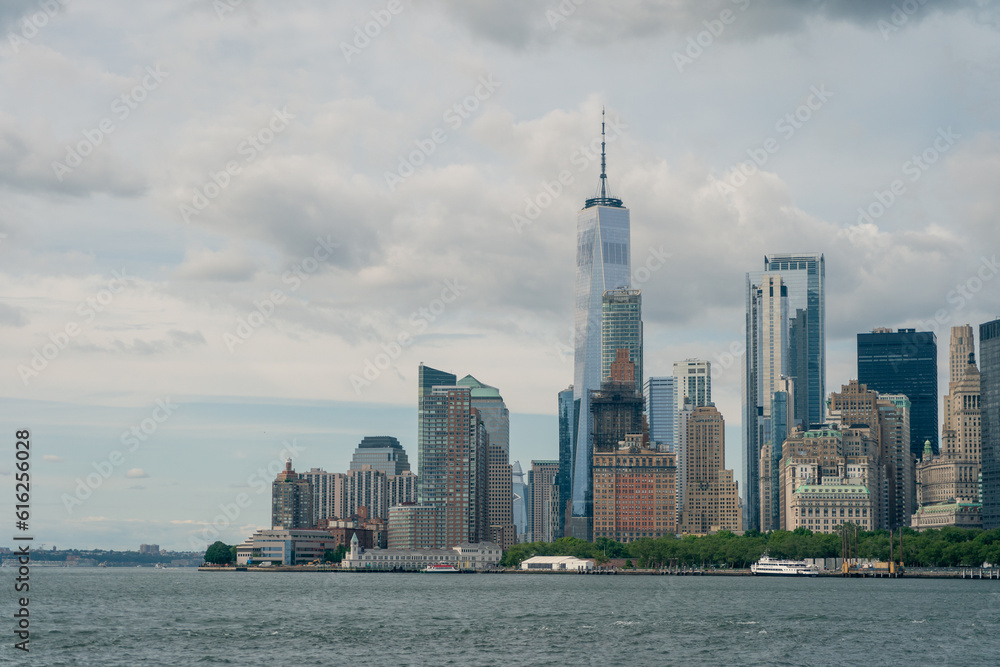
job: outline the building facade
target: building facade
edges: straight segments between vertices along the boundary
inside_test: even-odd
[[[858,381],[870,389],[881,393],[906,395],[911,403],[910,426],[911,433],[910,450],[914,456],[921,456],[924,442],[929,439],[935,452],[939,451],[938,427],[937,341],[934,332],[918,332],[913,329],[899,329],[895,332],[887,328],[878,328],[869,333],[857,333]]]
[[[272,528],[295,529],[310,529],[314,527],[312,488],[310,482],[299,477],[292,468],[291,459],[287,459],[285,469],[279,473],[272,485],[272,505],[271,522]]]
[[[557,538],[551,518],[556,513],[551,506],[552,491],[557,482],[559,471],[559,462],[551,460],[533,460],[531,471],[532,539],[534,541],[552,542]]]
[[[431,565],[451,565],[463,571],[486,571],[497,568],[502,557],[502,551],[499,546],[488,542],[459,544],[446,549],[363,549],[356,540],[351,543],[351,549],[340,566],[345,569],[359,570],[404,571],[420,571]]]
[[[678,406],[677,400],[679,391],[676,377],[651,377],[645,382],[643,394],[649,430],[650,442],[653,447],[662,451],[675,452],[679,438],[677,432]]]
[[[444,508],[440,506],[410,503],[389,507],[387,527],[387,544],[389,549],[439,549],[445,547],[446,541],[444,532],[445,520]]]
[[[982,513],[983,529],[988,530],[1000,527],[1000,318],[980,325],[979,331],[980,351],[981,395],[981,423],[982,487]]]
[[[386,519],[388,507],[388,488],[386,474],[366,464],[357,469],[349,470],[346,476],[346,496],[345,509],[347,513],[344,518],[359,514],[360,507],[366,508],[368,516]]]
[[[346,476],[342,473],[330,473],[318,468],[313,468],[308,471],[299,474],[300,478],[309,482],[311,486],[313,505],[313,517],[316,522],[345,517],[346,485]]]
[[[656,538],[676,532],[675,484],[676,472],[676,461],[673,453],[643,448],[641,434],[630,442],[625,442],[613,452],[595,452],[593,465],[594,511],[594,538],[604,537],[621,542],[630,542],[640,538]]]
[[[712,403],[712,389],[711,362],[706,360],[688,359],[673,363],[673,376],[676,380],[678,392],[677,405],[683,405],[683,399],[687,398],[689,403],[694,407],[706,406]]]
[[[725,469],[725,425],[723,417],[714,405],[694,408],[686,421],[684,507],[680,514],[678,531],[684,534],[705,535],[725,530],[738,531],[742,529],[743,520],[737,482],[733,476],[733,471]]]
[[[643,388],[643,329],[641,314],[641,290],[620,288],[605,292],[602,299],[601,368],[601,382],[608,380],[611,375],[611,365],[617,359],[619,350],[627,349],[634,368],[635,391],[641,395]]]
[[[569,471],[570,497],[570,515],[564,533],[588,540],[592,515],[591,470],[592,460],[590,395],[601,386],[603,294],[610,290],[630,287],[630,213],[620,199],[611,196],[607,186],[603,139],[602,135],[602,166],[599,196],[586,200],[584,208],[577,214],[577,231],[576,274],[574,292],[574,402],[572,438],[573,462]]]
[[[354,452],[349,468],[351,470],[360,469],[364,464],[381,471],[388,476],[401,474],[410,471],[410,465],[406,452],[396,437],[388,436],[365,436]]]
[[[559,471],[553,487],[559,499],[552,506],[552,512],[556,519],[549,524],[554,538],[563,537],[567,522],[572,515],[572,484],[576,455],[576,432],[580,402],[574,400],[574,387],[570,386],[558,394],[558,414],[559,432],[558,449]]]

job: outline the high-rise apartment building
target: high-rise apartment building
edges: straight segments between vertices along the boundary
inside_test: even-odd
[[[678,392],[677,404],[681,407],[686,397],[693,407],[702,407],[712,403],[712,393],[711,362],[706,360],[687,359],[673,364],[673,375],[676,380]]]
[[[488,438],[485,426],[478,410],[472,406],[471,389],[467,387],[445,386],[434,386],[424,393],[419,418],[421,430],[417,441],[421,443],[419,484],[421,503],[445,507],[445,537],[447,546],[485,541],[488,533]]]
[[[930,439],[934,451],[938,452],[938,411],[937,344],[934,332],[918,332],[913,329],[899,329],[895,332],[886,328],[878,328],[869,333],[857,333],[858,380],[872,390],[888,394],[902,394],[908,397],[911,403],[910,423],[911,427],[910,451],[915,456],[922,455],[924,442]]]
[[[405,471],[410,471],[410,466],[407,455],[397,438],[389,436],[365,436],[355,451],[349,466],[350,470],[360,469],[363,465],[368,465],[375,469],[380,470],[387,475],[398,475]]]
[[[1000,318],[980,325],[979,332],[980,349],[981,415],[982,490],[982,505],[983,528],[988,531],[1000,527]]]
[[[602,363],[601,382],[605,381],[610,377],[611,367],[621,349],[627,349],[635,371],[635,391],[641,395],[643,388],[643,364],[642,360],[643,336],[641,313],[641,290],[620,288],[605,292],[602,301]]]
[[[349,470],[346,476],[346,496],[345,509],[348,517],[362,514],[359,509],[366,508],[368,517],[386,519],[388,509],[388,494],[387,477],[385,473],[368,465],[364,465],[357,469]]]
[[[733,471],[725,469],[725,426],[723,416],[713,405],[694,408],[687,420],[685,442],[685,488],[684,508],[680,515],[678,529],[680,533],[703,535],[725,530],[732,531],[742,530],[742,520],[737,481],[733,478]]]
[[[391,475],[386,477],[387,489],[387,503],[389,508],[398,505],[413,503],[418,502],[418,479],[416,475],[409,471],[404,471],[400,474],[396,475]]]
[[[610,453],[595,450],[593,469],[594,481],[594,538],[604,537],[621,542],[628,542],[643,538],[655,538],[676,533],[675,482],[676,475],[675,454],[643,448],[642,434],[629,435],[627,441]]]
[[[429,433],[424,427],[424,399],[437,386],[455,386],[457,375],[428,367],[421,362],[418,368],[418,417],[417,432],[418,454],[418,496],[420,502],[429,502],[427,498],[443,499],[447,489],[443,485],[445,478],[440,472],[445,464],[446,455],[445,444],[437,438],[432,442],[425,441],[425,433]],[[436,473],[428,480],[424,471],[425,465],[431,467]]]
[[[272,509],[271,522],[272,528],[295,529],[310,529],[314,526],[312,490],[310,482],[299,477],[292,468],[291,459],[287,459],[285,469],[279,473],[272,485]]]
[[[389,549],[445,549],[446,537],[444,532],[445,520],[445,508],[437,505],[410,504],[389,507],[387,526],[387,545]]]
[[[553,513],[551,507],[552,487],[556,482],[559,471],[559,462],[551,460],[533,460],[531,469],[532,525],[532,541],[553,542],[558,536],[554,534],[551,518]]]
[[[602,122],[602,160],[599,192],[597,196],[586,200],[584,208],[577,215],[577,264],[574,294],[575,311],[574,330],[574,421],[572,433],[573,464],[569,472],[571,513],[565,534],[586,538],[590,532],[592,507],[591,502],[592,463],[590,394],[600,388],[602,377],[602,318],[604,293],[610,290],[630,287],[630,216],[621,199],[611,196],[607,184]]]
[[[311,486],[313,505],[313,518],[317,524],[323,520],[345,518],[346,486],[346,476],[342,473],[330,473],[318,468],[313,468],[308,471],[298,474],[300,478],[308,481]]]
[[[649,377],[645,383],[643,393],[649,430],[651,448],[665,451],[674,452],[677,446],[678,438],[677,428],[678,410],[678,394],[677,377]]]

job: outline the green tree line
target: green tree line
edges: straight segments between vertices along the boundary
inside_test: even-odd
[[[552,543],[540,542],[516,544],[503,555],[502,566],[517,567],[524,559],[534,556],[562,555],[594,559],[600,564],[612,559],[632,559],[639,568],[668,566],[673,558],[682,566],[708,566],[747,568],[767,551],[772,557],[797,559],[841,557],[841,534],[814,533],[803,527],[792,531],[774,531],[766,534],[748,530],[742,537],[726,531],[706,536],[665,536],[657,539],[642,538],[630,543],[621,543],[604,538],[589,542],[573,538],[561,538]],[[932,529],[921,532],[903,528],[903,561],[908,566],[936,567],[979,566],[986,562],[1000,565],[1000,529],[985,531],[977,529],[955,528]],[[890,537],[888,531],[858,531],[855,548],[852,529],[852,554],[864,559],[889,560]],[[893,537],[893,556],[899,558],[899,531]]]

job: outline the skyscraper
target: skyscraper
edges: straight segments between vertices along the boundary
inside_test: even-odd
[[[602,361],[601,382],[610,378],[611,364],[616,360],[619,349],[627,349],[635,371],[636,392],[641,394],[643,389],[643,351],[643,334],[641,314],[641,291],[630,289],[614,289],[604,293],[602,301],[602,332],[601,337],[602,353]]]
[[[285,469],[278,474],[272,485],[272,528],[291,529],[311,529],[315,524],[313,513],[312,489],[309,481],[299,477],[292,468],[291,459],[287,459]]]
[[[678,440],[677,429],[678,409],[677,405],[678,391],[676,377],[650,377],[645,384],[643,395],[645,401],[650,440],[653,448],[662,447],[664,451],[675,452]]]
[[[363,465],[368,465],[383,472],[387,475],[397,475],[410,470],[410,466],[407,455],[397,438],[389,436],[365,436],[355,451],[349,467],[350,470],[360,469]]]
[[[307,480],[311,485],[313,504],[313,518],[316,523],[325,520],[344,518],[347,516],[345,509],[346,493],[346,476],[342,473],[329,473],[319,468],[313,468],[308,471],[299,474],[299,478]]]
[[[572,515],[572,487],[573,473],[576,456],[576,427],[580,402],[574,400],[574,389],[572,385],[558,394],[558,409],[559,431],[558,454],[559,468],[557,476],[553,483],[554,491],[558,497],[557,507],[552,512],[559,518],[553,522],[550,530],[555,538],[563,537],[566,526],[567,517]]]
[[[592,464],[590,392],[598,389],[601,383],[602,351],[601,341],[603,296],[608,290],[630,287],[630,217],[621,200],[610,195],[607,185],[604,133],[604,124],[602,118],[602,164],[598,196],[587,199],[577,218],[577,265],[575,285],[574,360],[574,417],[572,446],[574,458],[570,473],[572,516],[566,534],[585,535],[590,533],[591,468]]]
[[[931,441],[933,451],[938,452],[938,412],[937,347],[936,336],[932,331],[917,332],[913,329],[900,329],[895,332],[886,328],[878,328],[869,333],[857,333],[858,382],[879,393],[906,395],[911,402],[910,424],[911,428],[910,451],[915,456],[921,456],[926,440]]]
[[[673,363],[673,375],[676,379],[679,395],[677,401],[677,406],[683,406],[683,399],[687,397],[692,408],[705,406],[712,403],[711,362],[704,360],[690,359]]]
[[[488,504],[487,484],[488,464],[488,436],[479,411],[471,405],[471,389],[467,387],[433,386],[422,398],[422,407],[419,418],[421,429],[418,440],[421,444],[419,485],[422,504],[444,506],[445,533],[446,545],[452,546],[465,542],[485,541],[487,536]]]
[[[434,386],[454,386],[457,379],[456,375],[428,367],[421,362],[418,368],[418,415],[417,434],[418,456],[418,494],[420,503],[429,502],[428,498],[442,498],[445,492],[445,488],[436,488],[437,484],[443,483],[443,478],[436,473],[427,483],[431,486],[426,486],[425,466],[430,466],[436,471],[440,470],[445,453],[442,449],[443,443],[436,441],[426,441],[424,423],[424,398],[432,392]]]
[[[725,436],[724,419],[714,405],[694,408],[686,423],[686,473],[684,507],[678,523],[678,532],[703,535],[723,530],[738,531],[741,525],[738,485],[733,476],[733,471],[725,469]]]
[[[532,460],[531,488],[533,513],[532,524],[532,540],[549,542],[554,540],[557,536],[553,534],[553,527],[550,520],[551,512],[550,503],[551,489],[557,478],[559,466],[558,461],[544,460]]]
[[[1000,318],[980,325],[979,333],[980,347],[981,414],[982,488],[982,503],[983,529],[988,530],[1000,527]]]
[[[525,482],[525,476],[518,460],[511,463],[512,473],[513,515],[513,522],[519,536],[523,536],[529,529],[530,522],[529,513],[530,500],[528,497],[528,486]],[[519,538],[521,542],[524,539]]]

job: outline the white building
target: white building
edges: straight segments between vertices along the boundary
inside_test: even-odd
[[[581,559],[570,556],[535,556],[521,562],[521,569],[535,571],[539,570],[554,571],[588,571],[594,569],[594,561],[589,559]]]
[[[258,531],[237,546],[237,565],[257,564],[268,561],[275,565],[299,565],[322,559],[326,550],[335,550],[338,545],[337,539],[328,532],[320,530],[292,529],[269,529]]]
[[[342,568],[358,570],[419,571],[433,564],[451,564],[460,570],[483,571],[498,567],[502,556],[502,550],[499,546],[489,542],[482,542],[475,544],[464,543],[448,549],[377,549],[365,550],[361,548],[355,536],[351,541],[351,550],[341,564]]]

